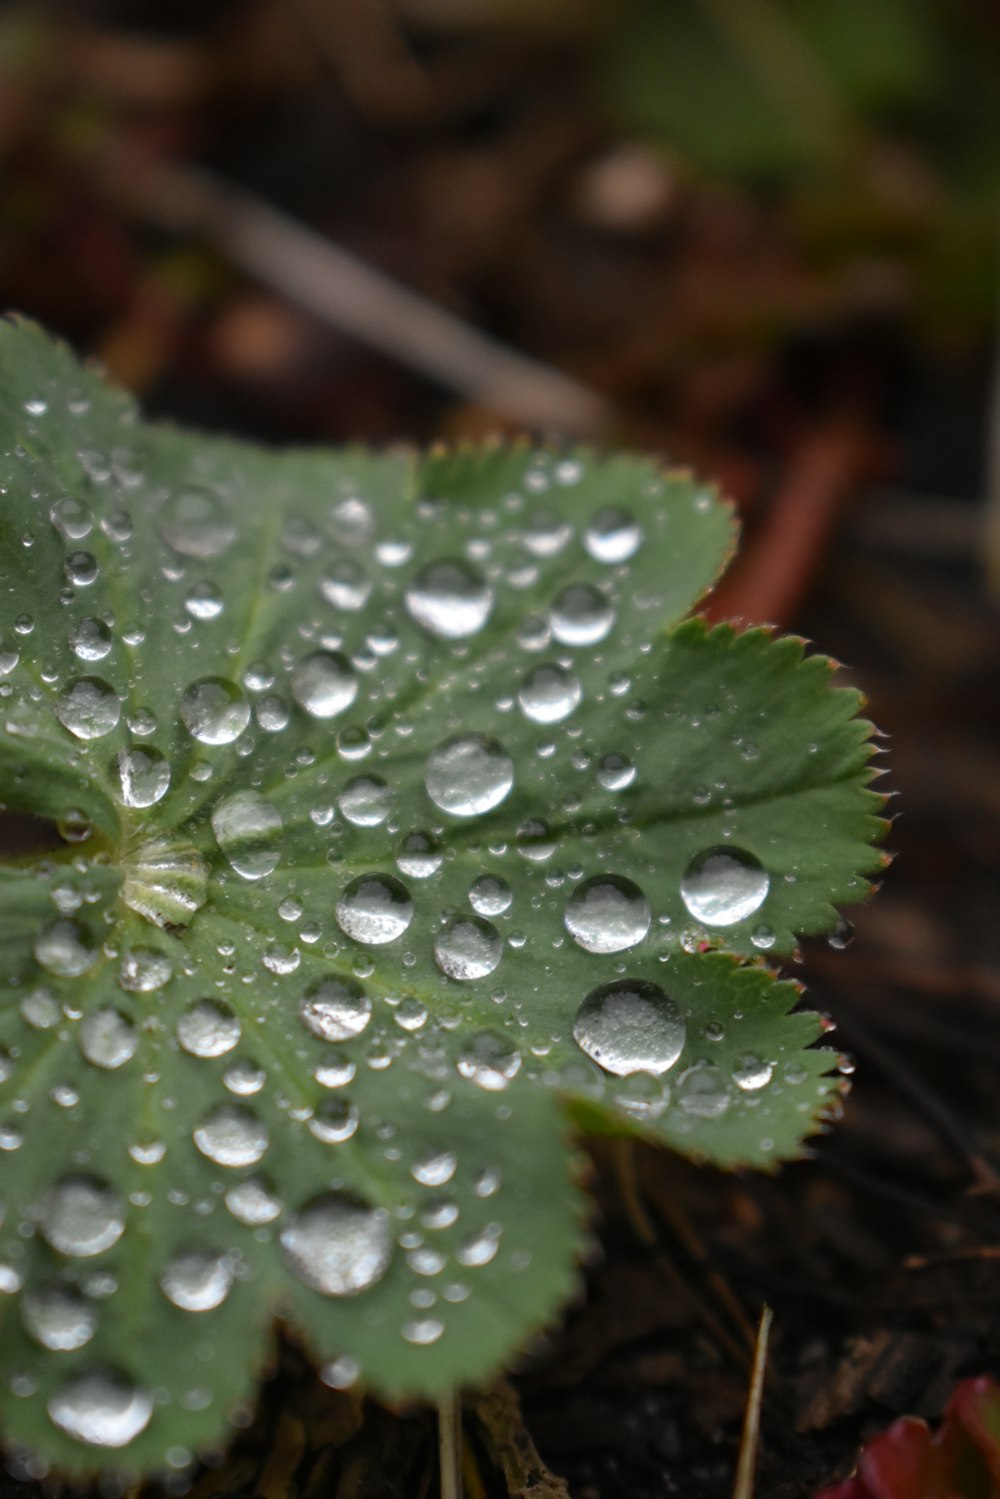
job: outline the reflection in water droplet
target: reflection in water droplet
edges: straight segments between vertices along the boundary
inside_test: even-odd
[[[357,776],[344,787],[337,799],[338,806],[345,820],[356,826],[376,826],[385,821],[391,809],[391,791],[382,779],[372,776]]]
[[[306,656],[293,671],[291,682],[292,697],[312,717],[323,720],[331,718],[346,710],[353,702],[358,692],[358,682],[353,670],[346,658],[338,652],[319,652]]]
[[[281,1245],[292,1270],[304,1284],[325,1295],[340,1296],[356,1294],[376,1284],[386,1272],[391,1259],[392,1243],[388,1214],[382,1209],[373,1209],[360,1200],[343,1192],[331,1191],[310,1199],[281,1232]]]
[[[124,749],[118,753],[113,763],[113,774],[117,782],[117,795],[124,806],[132,808],[143,808],[151,806],[161,800],[169,788],[171,780],[170,764],[161,752],[149,746]]]
[[[503,957],[504,941],[494,926],[483,918],[475,916],[456,917],[435,939],[434,954],[438,966],[447,977],[461,981],[469,981],[482,978],[495,970]]]
[[[583,1051],[607,1071],[622,1076],[641,1071],[662,1075],[675,1064],[684,1046],[685,1023],[679,1008],[659,986],[644,980],[620,979],[602,985],[591,992],[581,1005],[572,1033]]]
[[[458,1073],[488,1091],[502,1091],[517,1073],[521,1064],[521,1055],[505,1038],[494,1033],[483,1031],[472,1036],[462,1047],[456,1065]]]
[[[448,559],[431,562],[421,570],[405,592],[405,603],[411,617],[428,632],[443,639],[460,639],[474,635],[482,628],[489,616],[493,603],[493,591],[479,572],[464,561]]]
[[[265,1153],[268,1143],[268,1131],[262,1121],[248,1108],[234,1104],[224,1104],[211,1111],[193,1131],[194,1142],[203,1155],[216,1164],[228,1167],[240,1167],[257,1163]]]
[[[92,1012],[83,1019],[78,1034],[80,1049],[87,1061],[102,1069],[112,1070],[124,1064],[134,1055],[138,1043],[135,1029],[128,1017],[112,1007],[104,1007]]]
[[[709,849],[692,860],[685,870],[681,884],[681,895],[690,915],[709,926],[730,926],[750,916],[758,910],[767,896],[770,882],[768,874],[753,855],[739,848],[719,846]]]
[[[92,1337],[97,1327],[97,1310],[75,1287],[53,1283],[26,1290],[21,1302],[21,1315],[26,1330],[43,1347],[52,1351],[73,1351],[86,1345]]]
[[[570,715],[582,700],[582,689],[578,679],[573,674],[557,664],[542,664],[533,668],[524,678],[518,692],[518,702],[526,717],[534,722],[548,724],[562,721]]]
[[[482,916],[494,916],[502,914],[510,908],[513,898],[509,884],[501,877],[485,874],[475,880],[469,890],[469,901],[475,911]]]
[[[177,1020],[177,1037],[182,1048],[192,1056],[203,1058],[217,1057],[228,1053],[237,1045],[241,1032],[240,1022],[228,1006],[219,1001],[203,999],[193,1003]]]
[[[640,527],[629,512],[616,506],[608,506],[600,509],[593,515],[584,533],[584,545],[590,556],[599,562],[611,564],[623,562],[632,557],[638,549],[642,538]]]
[[[48,1414],[55,1425],[69,1437],[95,1447],[113,1449],[121,1448],[138,1436],[148,1425],[153,1409],[151,1397],[115,1371],[104,1369],[85,1372],[74,1377],[50,1398],[47,1406]]]
[[[357,877],[345,889],[336,904],[336,919],[346,935],[366,945],[381,945],[397,939],[409,926],[413,913],[412,902],[406,889],[399,880],[389,874],[373,874]]]
[[[428,794],[437,807],[456,816],[469,817],[490,811],[499,805],[510,791],[514,781],[514,762],[499,742],[481,735],[469,735],[452,738],[439,745],[428,758],[425,774],[425,783]]]
[[[280,838],[283,831],[283,819],[275,807],[256,791],[241,791],[225,798],[217,804],[211,815],[211,824],[219,847],[236,873],[251,881],[262,879],[274,871],[281,858]]]
[[[443,859],[443,853],[440,843],[430,834],[420,831],[412,831],[403,838],[399,845],[396,856],[396,863],[401,872],[413,878],[430,878],[440,869]]]
[[[208,1311],[220,1306],[229,1294],[234,1278],[232,1264],[226,1256],[201,1249],[194,1249],[175,1254],[168,1263],[160,1279],[161,1288],[169,1300],[180,1309],[190,1311]]]
[[[625,950],[641,942],[648,932],[651,919],[650,906],[641,889],[629,879],[613,874],[594,876],[578,885],[568,901],[564,917],[565,926],[577,943],[588,952],[604,954]]]
[[[96,677],[86,676],[77,679],[62,692],[55,702],[55,713],[62,725],[77,738],[88,741],[103,737],[113,731],[120,719],[121,703],[115,690],[106,682]]]
[[[118,1197],[106,1183],[94,1176],[80,1174],[66,1176],[43,1194],[37,1209],[39,1225],[43,1236],[52,1248],[66,1255],[83,1258],[99,1254],[117,1242],[124,1230],[124,1221]]]
[[[613,607],[605,595],[590,584],[571,584],[563,590],[552,605],[550,619],[553,632],[558,642],[571,646],[583,646],[598,643],[607,637],[614,622]]]
[[[230,1187],[225,1194],[225,1203],[231,1214],[239,1221],[249,1226],[259,1226],[272,1222],[282,1212],[282,1204],[271,1183],[266,1177],[254,1175],[247,1178]]]
[[[188,732],[202,744],[217,746],[232,743],[243,733],[250,720],[250,706],[240,688],[230,681],[217,677],[207,677],[191,684],[183,694],[180,705],[180,716]]]
[[[314,984],[305,995],[299,1006],[299,1016],[308,1031],[320,1039],[333,1042],[342,1042],[361,1034],[370,1022],[372,1008],[371,1002],[360,983],[353,979],[330,975]]]
[[[183,555],[202,560],[219,555],[229,547],[235,535],[235,526],[228,509],[221,498],[207,490],[194,488],[169,495],[157,514],[157,525],[161,536],[173,550]]]

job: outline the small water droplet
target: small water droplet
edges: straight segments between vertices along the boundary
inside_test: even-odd
[[[420,1185],[433,1187],[445,1185],[454,1176],[457,1165],[457,1159],[454,1153],[447,1151],[435,1152],[423,1157],[412,1166],[411,1174]]]
[[[33,947],[34,955],[39,964],[50,973],[59,977],[77,977],[90,969],[99,957],[99,949],[77,923],[68,919],[58,919],[47,926],[36,936]]]
[[[68,1175],[44,1192],[37,1209],[37,1216],[42,1234],[51,1247],[68,1256],[80,1258],[90,1257],[101,1253],[116,1243],[123,1233],[125,1225],[118,1197],[107,1184],[93,1175]]]
[[[137,947],[126,950],[122,955],[118,971],[118,982],[122,989],[130,993],[151,993],[165,986],[173,975],[173,963],[167,954],[151,948]]]
[[[138,1042],[134,1026],[127,1016],[112,1007],[103,1007],[86,1016],[82,1022],[78,1033],[80,1049],[87,1061],[100,1068],[110,1070],[120,1067],[134,1055]]]
[[[456,1066],[460,1075],[474,1082],[486,1091],[502,1091],[517,1073],[521,1064],[521,1054],[505,1038],[494,1033],[485,1031],[473,1035],[463,1046],[459,1054]]]
[[[620,507],[608,506],[600,509],[593,515],[584,533],[584,546],[592,558],[598,562],[611,564],[624,562],[633,556],[639,548],[642,538],[642,532],[633,515]]]
[[[432,877],[441,867],[443,859],[443,852],[439,841],[429,834],[415,829],[407,834],[400,842],[396,855],[396,863],[401,872],[412,878],[424,879]]]
[[[486,623],[493,605],[493,590],[478,571],[458,558],[430,562],[418,574],[406,590],[405,603],[412,618],[432,635],[448,640],[465,638],[476,634]]]
[[[310,1199],[281,1232],[281,1245],[292,1270],[305,1285],[327,1296],[346,1296],[364,1291],[378,1282],[388,1269],[393,1249],[388,1215],[384,1209],[373,1208],[345,1192],[331,1191]]]
[[[115,690],[106,682],[96,677],[86,676],[74,680],[55,701],[55,713],[62,725],[78,739],[89,741],[106,736],[117,726],[121,715],[121,703]]]
[[[336,903],[336,916],[338,923],[346,935],[365,945],[380,945],[396,940],[409,926],[413,913],[413,905],[406,887],[396,878],[387,874],[362,875],[350,882]]]
[[[353,703],[358,691],[357,677],[346,658],[338,652],[319,651],[305,657],[294,670],[291,681],[292,695],[301,708],[314,718],[324,720],[334,717],[344,711]]]
[[[582,882],[573,892],[567,904],[564,917],[565,926],[576,942],[588,952],[604,954],[626,950],[641,942],[649,930],[651,919],[650,906],[641,889],[629,879],[613,874],[594,876]]]
[[[218,746],[232,743],[244,732],[250,720],[250,707],[242,690],[229,680],[218,677],[207,677],[192,683],[183,694],[180,705],[180,716],[186,728],[193,738],[206,745]]]
[[[76,1375],[48,1400],[47,1411],[53,1423],[69,1437],[94,1447],[113,1449],[124,1447],[144,1430],[151,1419],[153,1406],[150,1396],[116,1371],[101,1368]]]
[[[317,1139],[326,1144],[339,1144],[350,1138],[356,1133],[359,1123],[359,1115],[357,1110],[347,1098],[339,1096],[323,1100],[317,1107],[308,1125],[311,1134]]]
[[[64,539],[74,541],[83,540],[92,531],[94,522],[92,511],[84,502],[74,497],[66,497],[52,504],[49,514],[52,524]]]
[[[183,1310],[200,1312],[214,1309],[221,1305],[228,1295],[234,1280],[232,1264],[226,1256],[202,1249],[192,1249],[174,1255],[165,1268],[160,1280],[162,1291],[174,1305]]]
[[[753,1054],[747,1054],[742,1056],[733,1072],[733,1082],[744,1091],[755,1091],[765,1087],[771,1080],[774,1068],[773,1063]]]
[[[70,633],[69,644],[74,653],[81,661],[93,662],[104,659],[112,649],[113,641],[112,632],[106,622],[98,618],[88,617],[79,621]]]
[[[848,920],[842,917],[827,937],[827,942],[830,947],[836,950],[845,950],[854,938],[854,925]]]
[[[564,588],[553,604],[550,613],[551,626],[556,639],[563,644],[577,647],[595,644],[605,639],[610,632],[614,621],[614,610],[606,596],[591,584],[577,583]]]
[[[623,1076],[642,1071],[660,1075],[668,1071],[678,1060],[685,1041],[685,1022],[677,1005],[659,986],[647,981],[626,978],[607,983],[593,990],[581,1004],[572,1033],[583,1051],[608,1072]]]
[[[474,881],[469,890],[469,901],[475,911],[481,916],[490,917],[502,914],[510,908],[513,898],[510,886],[502,877],[484,874]]]
[[[681,896],[688,911],[696,919],[710,926],[730,926],[748,917],[758,910],[766,898],[770,883],[768,874],[753,855],[739,848],[716,846],[697,856],[687,866],[681,882]]]
[[[53,1282],[26,1291],[21,1302],[21,1315],[26,1330],[43,1347],[52,1351],[73,1351],[87,1345],[97,1328],[97,1313],[92,1304],[74,1287]]]
[[[458,916],[435,938],[434,955],[438,966],[447,977],[460,981],[470,981],[482,978],[495,970],[503,957],[504,942],[497,930],[489,921],[477,916]]]
[[[509,793],[514,781],[514,767],[512,759],[498,741],[478,734],[451,738],[443,742],[428,757],[425,774],[425,783],[428,794],[437,807],[456,816],[469,817],[490,811],[499,805]]]
[[[299,1016],[308,1031],[320,1039],[333,1042],[342,1042],[361,1034],[370,1022],[372,1008],[371,1002],[360,983],[353,979],[331,975],[313,984],[299,1005]]]
[[[225,1055],[237,1045],[241,1032],[240,1022],[231,1009],[220,1001],[203,999],[193,1003],[179,1018],[177,1024],[177,1037],[182,1048],[190,1055],[201,1058],[210,1058]]]
[[[228,1167],[240,1167],[256,1164],[265,1153],[268,1143],[268,1130],[260,1119],[248,1108],[234,1104],[224,1104],[213,1109],[193,1131],[194,1142],[203,1155],[216,1164]]]
[[[696,1117],[709,1119],[718,1118],[727,1111],[730,1101],[729,1093],[724,1075],[718,1067],[710,1063],[698,1063],[686,1071],[678,1080],[676,1092],[678,1105],[687,1113]]]
[[[534,722],[545,724],[560,722],[567,718],[581,702],[582,688],[576,676],[557,664],[539,664],[524,677],[518,692],[518,702],[525,716]]]
[[[219,847],[236,873],[250,881],[262,879],[274,871],[281,858],[280,838],[283,831],[283,820],[277,808],[255,791],[241,791],[225,798],[217,804],[211,815],[211,824]]]
[[[231,545],[236,533],[234,521],[222,498],[204,489],[193,488],[168,495],[158,512],[157,525],[161,536],[172,549],[182,555],[202,560],[222,554]]]
[[[207,621],[217,618],[224,610],[224,601],[220,589],[216,584],[207,580],[203,580],[193,585],[186,595],[184,603],[185,610],[193,618],[200,621]]]
[[[605,790],[614,791],[623,790],[633,783],[636,777],[635,767],[627,757],[614,753],[607,753],[599,762],[597,773],[598,782]]]
[[[423,1318],[409,1321],[403,1324],[401,1331],[403,1338],[407,1341],[418,1346],[428,1346],[439,1340],[445,1331],[444,1325],[440,1320],[433,1318]]]
[[[282,1212],[282,1203],[269,1180],[261,1175],[253,1175],[231,1186],[225,1194],[225,1203],[230,1213],[240,1222],[250,1226],[262,1226],[275,1220]]]
[[[170,764],[161,752],[149,745],[121,750],[115,758],[112,769],[117,783],[117,794],[123,805],[132,808],[146,808],[159,802],[169,789],[171,778]]]
[[[90,587],[99,577],[99,569],[97,561],[93,554],[84,550],[72,551],[66,558],[63,567],[65,578],[74,588]]]
[[[392,798],[390,789],[382,779],[372,776],[359,776],[347,783],[336,800],[344,819],[356,826],[376,826],[385,821],[391,809]]]
[[[355,612],[363,608],[371,591],[371,582],[361,564],[353,559],[347,558],[333,564],[319,583],[320,591],[325,600],[336,608],[350,612]]]

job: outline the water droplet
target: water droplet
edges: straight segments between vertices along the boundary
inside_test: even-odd
[[[344,559],[332,565],[329,571],[320,581],[319,588],[323,597],[336,608],[350,612],[355,612],[363,608],[371,591],[371,582],[360,563],[352,559]]]
[[[585,1053],[607,1071],[622,1076],[641,1071],[662,1075],[678,1061],[684,1044],[685,1023],[679,1008],[659,986],[647,981],[626,978],[604,984],[592,991],[581,1005],[573,1029],[574,1038]]]
[[[614,791],[623,790],[633,783],[636,777],[635,767],[627,757],[613,753],[604,755],[598,765],[597,776],[598,782],[605,790]]]
[[[346,935],[366,945],[381,945],[397,939],[409,926],[413,913],[413,905],[406,887],[396,878],[387,874],[371,874],[358,877],[345,888],[336,905],[336,919]]]
[[[161,537],[175,551],[183,555],[201,560],[220,555],[229,547],[236,533],[235,524],[222,498],[206,490],[193,488],[169,495],[159,510],[157,524]]]
[[[550,617],[553,633],[560,643],[570,646],[583,646],[598,643],[607,637],[614,622],[613,607],[605,595],[590,584],[579,583],[570,585],[562,590],[552,606]]]
[[[180,705],[180,716],[189,733],[202,744],[217,746],[232,743],[244,732],[250,720],[250,706],[240,688],[225,678],[207,677],[191,684],[183,694]]]
[[[333,1042],[341,1042],[362,1034],[371,1019],[371,1002],[361,985],[354,979],[329,976],[313,985],[302,1000],[299,1009],[299,1015],[307,1030],[320,1039]]]
[[[344,818],[354,826],[376,826],[385,821],[390,812],[392,799],[390,789],[382,779],[372,776],[357,776],[344,787],[337,799],[338,806]]]
[[[118,783],[117,793],[123,805],[133,808],[147,808],[161,800],[169,788],[171,780],[170,764],[161,752],[150,746],[144,746],[121,750],[113,762],[113,773]]]
[[[228,1167],[239,1167],[256,1164],[264,1155],[268,1144],[268,1130],[260,1119],[248,1108],[234,1104],[224,1104],[212,1110],[194,1130],[194,1142],[203,1155],[216,1164]]]
[[[63,1178],[44,1193],[38,1206],[37,1215],[42,1234],[51,1247],[68,1256],[83,1258],[100,1254],[119,1240],[125,1226],[118,1197],[106,1183],[91,1175],[71,1175]]]
[[[769,888],[769,876],[755,857],[742,849],[716,845],[698,856],[687,865],[681,884],[681,896],[688,911],[696,919],[710,926],[730,926],[752,915],[763,904]]]
[[[770,950],[776,943],[776,934],[771,927],[762,924],[755,927],[751,933],[751,941],[754,947],[760,950]]]
[[[342,1192],[331,1191],[311,1199],[281,1232],[281,1244],[292,1270],[305,1285],[325,1295],[342,1296],[359,1293],[376,1284],[386,1272],[391,1259],[392,1245],[388,1214],[382,1209],[373,1209],[359,1199]]]
[[[491,922],[477,916],[461,916],[452,920],[435,939],[434,954],[438,966],[447,977],[461,981],[470,981],[482,978],[495,970],[503,957],[504,941]]]
[[[150,948],[136,947],[125,951],[121,957],[118,973],[118,981],[122,989],[130,993],[151,993],[165,986],[173,975],[173,963],[167,954]]]
[[[87,1061],[100,1068],[110,1070],[120,1067],[134,1055],[138,1042],[134,1026],[127,1016],[110,1006],[96,1010],[85,1017],[80,1026],[79,1035],[80,1049]]]
[[[744,1091],[755,1091],[764,1087],[771,1081],[774,1069],[773,1063],[753,1054],[747,1054],[742,1056],[733,1072],[733,1082]]]
[[[540,863],[550,858],[556,850],[557,842],[547,822],[538,818],[527,818],[517,828],[516,846],[519,854],[530,861]]]
[[[428,1346],[438,1341],[445,1331],[444,1325],[440,1320],[433,1318],[423,1318],[409,1321],[402,1325],[401,1331],[403,1338],[412,1344],[419,1346]]]
[[[108,625],[101,619],[89,617],[81,620],[72,630],[69,637],[69,644],[74,653],[79,659],[89,662],[95,662],[107,656],[112,648],[113,640],[112,632]]]
[[[87,934],[74,921],[67,919],[58,919],[41,930],[36,937],[33,946],[34,955],[39,964],[50,973],[59,977],[76,977],[88,971],[96,961],[100,951]]]
[[[224,601],[220,590],[215,583],[204,580],[193,585],[186,595],[184,603],[185,610],[191,617],[200,621],[207,621],[217,618],[224,610]]]
[[[469,817],[490,811],[499,805],[509,793],[514,781],[514,763],[499,741],[478,734],[452,738],[439,745],[428,758],[425,774],[425,783],[428,794],[437,807],[456,816]]]
[[[223,1080],[228,1090],[240,1097],[253,1096],[262,1089],[266,1081],[266,1072],[248,1059],[236,1060],[226,1071]]]
[[[86,1345],[97,1328],[97,1311],[78,1290],[71,1286],[50,1283],[26,1291],[21,1302],[21,1315],[26,1330],[43,1347],[52,1351],[73,1351]]]
[[[327,1098],[318,1105],[313,1116],[309,1121],[309,1129],[315,1138],[326,1144],[339,1144],[350,1138],[356,1133],[359,1123],[359,1115],[357,1110],[349,1100],[343,1097]]]
[[[454,1176],[457,1165],[457,1159],[454,1153],[448,1151],[431,1153],[412,1165],[411,1174],[420,1185],[434,1187],[444,1185]]]
[[[203,999],[193,1003],[179,1018],[177,1024],[177,1037],[182,1048],[191,1055],[200,1058],[210,1058],[225,1055],[237,1045],[241,1032],[240,1022],[231,1009],[220,1001]]]
[[[699,1063],[688,1069],[678,1080],[676,1093],[678,1105],[687,1113],[697,1117],[710,1119],[719,1117],[728,1110],[730,1099],[725,1077],[718,1067],[709,1063]]]
[[[569,716],[582,700],[582,689],[578,679],[570,672],[556,664],[542,664],[535,667],[525,676],[518,693],[518,701],[525,716],[534,722],[546,724],[560,722]]]
[[[614,1102],[617,1108],[634,1118],[650,1120],[657,1118],[665,1111],[670,1099],[670,1088],[663,1078],[644,1071],[640,1071],[628,1075],[615,1093]]]
[[[282,1212],[282,1204],[271,1183],[263,1176],[253,1175],[231,1186],[225,1194],[225,1203],[231,1214],[240,1222],[250,1226],[260,1226],[274,1221]]]
[[[55,701],[55,713],[62,725],[78,739],[89,741],[103,737],[113,731],[121,717],[121,704],[116,692],[107,682],[95,677],[86,676],[74,680]]]
[[[827,942],[830,947],[836,950],[845,950],[854,938],[854,925],[848,920],[842,917],[827,937]]]
[[[480,1087],[488,1091],[502,1091],[517,1073],[521,1064],[521,1055],[505,1038],[494,1033],[484,1031],[474,1035],[462,1046],[456,1065],[460,1075],[474,1082]]]
[[[544,508],[533,509],[522,536],[523,546],[535,557],[546,559],[554,556],[564,549],[572,536],[572,526],[555,512]]]
[[[49,514],[52,524],[64,539],[74,541],[83,540],[92,531],[94,522],[91,510],[83,501],[73,497],[66,497],[52,504]]]
[[[420,571],[406,590],[405,603],[412,618],[431,634],[443,639],[460,639],[474,635],[483,627],[493,606],[493,591],[479,572],[464,561],[449,559],[431,562]]]
[[[152,1415],[153,1407],[151,1397],[114,1370],[95,1370],[76,1375],[49,1400],[47,1410],[52,1422],[69,1437],[94,1447],[116,1449],[127,1445],[145,1429]]]
[[[354,702],[358,689],[358,681],[348,661],[338,652],[324,652],[320,651],[305,657],[294,670],[291,682],[292,694],[298,704],[312,717],[323,720],[331,718],[346,710]]]
[[[234,1278],[232,1264],[226,1256],[201,1249],[194,1249],[176,1254],[168,1263],[160,1279],[161,1288],[169,1300],[180,1309],[190,1311],[208,1311],[220,1306],[229,1294]]]
[[[594,876],[582,882],[573,892],[567,904],[564,917],[565,926],[576,942],[588,952],[604,954],[626,950],[641,942],[648,932],[651,920],[650,906],[641,889],[629,879],[613,874]]]
[[[440,843],[430,834],[416,830],[407,834],[400,842],[396,856],[396,863],[401,872],[413,878],[430,878],[440,869],[443,859],[443,854]]]
[[[63,570],[67,581],[74,587],[87,587],[92,585],[99,575],[99,568],[95,557],[88,551],[80,550],[71,552],[65,559]]]
[[[279,842],[283,829],[283,820],[277,808],[255,791],[242,791],[225,798],[217,804],[211,815],[211,823],[218,845],[233,869],[245,879],[253,881],[261,879],[273,872],[282,857]]]
[[[491,1262],[498,1251],[501,1232],[500,1226],[496,1224],[488,1224],[485,1229],[464,1241],[457,1250],[456,1257],[459,1263],[467,1267],[479,1267]]]
[[[633,556],[639,548],[642,538],[642,532],[633,515],[618,506],[608,506],[600,509],[593,515],[584,533],[584,546],[592,558],[598,562],[611,564],[624,562]]]
[[[510,908],[513,898],[510,886],[502,877],[484,874],[474,881],[469,891],[469,901],[473,908],[479,915],[488,917],[502,914]]]

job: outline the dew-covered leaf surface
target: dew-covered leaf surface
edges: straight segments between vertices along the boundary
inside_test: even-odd
[[[764,1164],[793,1155],[837,1090],[817,1016],[791,1012],[799,994],[762,964],[868,891],[880,801],[867,787],[868,734],[854,692],[830,687],[830,664],[788,639],[679,622],[711,585],[732,549],[732,517],[710,490],[643,460],[505,447],[447,454],[273,453],[142,424],[132,405],[29,325],[0,324],[0,802],[57,823],[61,845],[0,864],[0,1167],[0,1409],[8,1438],[64,1468],[183,1466],[252,1392],[275,1314],[291,1320],[336,1385],[361,1377],[388,1395],[426,1395],[489,1376],[553,1315],[572,1288],[584,1217],[567,1118],[643,1133],[718,1163]]]

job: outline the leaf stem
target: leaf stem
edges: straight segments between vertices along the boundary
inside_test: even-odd
[[[461,1398],[456,1388],[452,1388],[439,1398],[437,1406],[438,1421],[440,1475],[440,1499],[462,1499],[461,1445],[462,1441],[461,1416]]]

